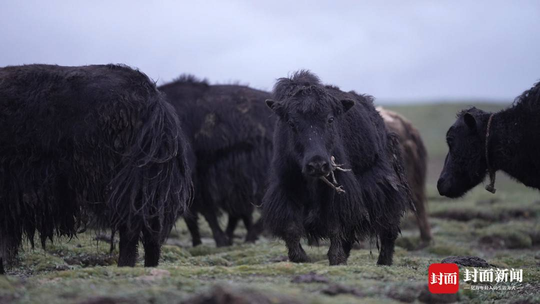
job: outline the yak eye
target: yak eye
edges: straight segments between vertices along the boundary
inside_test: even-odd
[[[329,119],[328,117],[328,123],[330,124],[334,122],[334,117],[330,117]]]
[[[295,127],[295,126],[294,122],[289,120],[288,122],[287,120],[287,123],[290,127],[294,129]]]
[[[447,142],[450,148],[452,146],[454,141],[453,138],[449,137],[448,139],[447,137]]]

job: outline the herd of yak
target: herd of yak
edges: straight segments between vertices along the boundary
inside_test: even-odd
[[[87,228],[108,229],[119,235],[119,266],[135,266],[139,242],[144,246],[144,266],[158,266],[161,247],[179,217],[183,217],[191,234],[193,246],[201,244],[198,222],[199,213],[208,221],[217,247],[231,245],[236,226],[240,220],[247,229],[246,242],[255,242],[264,229],[286,243],[290,262],[309,262],[300,240],[305,237],[313,244],[324,238],[330,242],[328,254],[330,265],[346,264],[353,244],[366,238],[375,239],[379,250],[378,264],[391,266],[395,241],[400,231],[400,221],[407,208],[416,212],[422,241],[429,243],[431,236],[425,208],[426,150],[417,130],[400,115],[374,106],[372,97],[321,83],[318,77],[309,71],[300,71],[287,78],[278,79],[271,93],[239,85],[212,85],[189,75],[158,87],[143,73],[123,65],[100,65],[77,67],[45,65],[0,67],[0,273],[4,273],[4,264],[13,263],[24,240],[34,245],[36,234],[42,246],[57,236],[72,237]],[[447,133],[449,151],[437,186],[441,195],[458,198],[490,176],[491,182],[486,189],[494,192],[495,172],[501,170],[530,187],[540,188],[539,132],[540,88],[538,84],[517,98],[512,106],[497,113],[489,113],[473,108],[462,111]],[[218,220],[222,212],[228,216],[227,228],[222,231]],[[254,222],[255,209],[261,209],[261,218]]]

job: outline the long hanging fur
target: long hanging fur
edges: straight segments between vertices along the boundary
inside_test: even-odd
[[[398,141],[394,135],[388,133],[381,117],[374,108],[371,96],[344,92],[335,87],[322,85],[317,77],[307,71],[296,72],[291,78],[280,78],[274,88],[274,110],[281,117],[277,123],[274,138],[274,150],[268,188],[263,201],[263,215],[266,225],[274,235],[284,238],[288,245],[295,246],[296,238],[300,236],[307,237],[314,241],[324,238],[332,238],[356,241],[371,236],[388,240],[397,236],[401,217],[407,208],[414,209],[408,184],[404,175]],[[351,172],[333,172],[346,193],[338,194],[332,188],[318,180],[306,179],[298,162],[300,156],[292,138],[294,133],[288,125],[289,113],[303,113],[307,117],[318,117],[328,112],[340,113],[342,105],[340,100],[353,100],[357,104],[336,120],[338,133],[325,134],[333,139],[323,139],[333,142],[333,149],[327,152],[346,168],[352,168]],[[289,253],[289,258],[296,259],[301,250],[293,248]],[[391,264],[391,252],[386,252],[382,262]],[[387,248],[393,251],[393,241]]]
[[[421,238],[423,242],[430,242],[432,238],[427,212],[427,204],[425,192],[425,188],[427,171],[427,163],[428,155],[422,139],[418,130],[413,126],[411,122],[399,114],[381,107],[377,107],[377,111],[381,114],[388,130],[396,134],[399,141],[399,145],[403,160],[406,177],[411,190],[414,205],[416,209],[416,215]]]
[[[72,237],[89,220],[95,221],[102,227],[117,230],[122,226],[134,231],[146,228],[162,241],[168,235],[177,217],[185,211],[192,192],[191,176],[186,157],[190,148],[186,143],[177,116],[146,75],[127,67],[114,65],[102,66],[66,67],[42,65],[8,67],[0,69],[0,258],[10,261],[15,257],[24,237],[32,242],[37,231],[43,247],[47,239],[52,240],[55,235]]]

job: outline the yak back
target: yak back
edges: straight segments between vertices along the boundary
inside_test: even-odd
[[[0,131],[0,147],[7,149],[13,146],[10,144],[16,138],[19,149],[27,145],[38,146],[45,151],[63,151],[66,147],[64,142],[73,136],[78,137],[93,132],[99,125],[88,123],[89,118],[98,120],[96,108],[105,108],[111,106],[112,101],[118,99],[128,99],[132,94],[139,98],[147,98],[152,94],[157,94],[156,90],[146,76],[127,67],[114,65],[81,67],[68,67],[49,65],[28,65],[26,66],[11,66],[0,69],[0,106],[3,110],[0,114],[4,126]],[[39,128],[29,129],[21,128],[21,118],[30,120]]]
[[[207,82],[198,80],[192,76],[182,76],[177,80],[159,87],[160,91],[164,92],[177,111],[186,133],[191,139],[196,153],[213,153],[217,151],[225,153],[232,149],[250,149],[258,142],[271,141],[272,137],[275,119],[263,102],[270,97],[270,93],[239,85],[211,85]]]

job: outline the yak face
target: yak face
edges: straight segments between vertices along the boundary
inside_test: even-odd
[[[354,101],[349,99],[343,100],[339,100],[329,95],[325,94],[321,97],[318,93],[316,97],[312,95],[308,96],[292,97],[288,100],[282,101],[267,100],[266,104],[278,115],[279,119],[276,134],[284,134],[281,132],[286,132],[288,140],[288,147],[293,153],[294,160],[302,170],[303,176],[316,178],[324,176],[328,176],[331,172],[331,159],[338,136],[340,122],[343,118],[343,114],[347,111],[354,105]]]
[[[438,191],[441,195],[453,198],[461,197],[467,192],[483,181],[487,172],[487,167],[485,155],[485,134],[484,119],[488,114],[475,108],[459,113],[456,121],[447,132],[446,139],[449,149],[444,166],[437,184]]]

